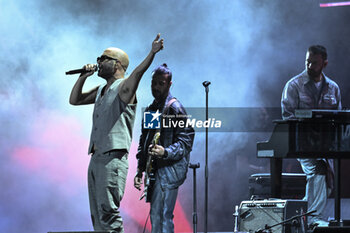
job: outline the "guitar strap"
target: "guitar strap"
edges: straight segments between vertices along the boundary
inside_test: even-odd
[[[170,99],[164,108],[162,112],[162,116],[165,115],[168,110],[173,103],[177,101],[178,100],[174,97],[171,99]],[[156,132],[160,132],[161,130],[162,129],[157,129]]]
[[[177,99],[173,97],[170,101],[169,99],[169,101],[164,109],[163,108],[162,114],[165,114],[167,110],[168,110],[172,103],[173,104],[176,100],[177,102]]]

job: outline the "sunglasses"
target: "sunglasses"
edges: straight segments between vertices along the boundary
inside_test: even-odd
[[[115,60],[115,61],[119,62],[119,60],[109,57],[105,55],[101,55],[103,56],[97,57],[97,62],[99,62],[97,63],[102,62],[107,59],[111,60]]]

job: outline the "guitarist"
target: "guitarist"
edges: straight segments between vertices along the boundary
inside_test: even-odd
[[[169,233],[174,232],[173,214],[179,186],[185,181],[187,172],[190,154],[192,148],[194,137],[194,131],[192,127],[175,127],[161,128],[160,133],[160,139],[158,145],[152,143],[156,129],[145,129],[142,123],[142,132],[137,153],[138,165],[137,172],[134,181],[135,188],[141,190],[142,179],[146,166],[148,156],[153,156],[153,164],[155,168],[155,181],[150,199],[151,208],[150,213],[152,228],[152,233],[160,233],[165,232]],[[152,94],[155,98],[151,105],[146,108],[145,112],[152,111],[162,113],[169,116],[182,115],[177,117],[170,119],[173,121],[185,120],[186,111],[179,101],[172,96],[169,91],[172,81],[172,73],[165,63],[155,69],[152,74],[152,85],[151,83]]]

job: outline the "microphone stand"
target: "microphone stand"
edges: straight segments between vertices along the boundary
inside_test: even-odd
[[[207,230],[208,224],[208,172],[209,174],[208,165],[208,128],[206,128],[206,135],[205,154],[205,203],[204,207],[205,206],[204,227],[204,232],[206,233],[209,231]],[[208,101],[209,85],[212,84],[208,81],[205,81],[202,83],[205,88],[206,96],[206,121],[208,121]]]
[[[196,184],[196,169],[200,167],[200,165],[199,163],[195,164],[191,164],[190,162],[189,167],[189,168],[193,169],[193,215],[193,233],[197,233],[197,201]]]
[[[239,211],[238,212],[239,208],[237,204],[235,207],[235,213],[233,214],[234,218],[234,233],[237,232],[238,232],[238,225]]]

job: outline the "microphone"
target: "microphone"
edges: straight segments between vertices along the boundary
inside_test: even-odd
[[[204,87],[208,87],[211,83],[210,81],[205,81],[202,83]]]
[[[81,73],[88,72],[87,70],[82,68],[83,69],[76,69],[65,72],[66,75],[71,75]],[[98,69],[98,65],[96,64],[94,64],[94,71],[97,71]]]

